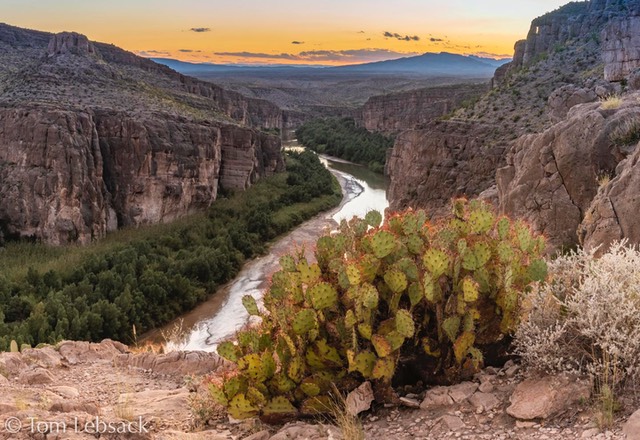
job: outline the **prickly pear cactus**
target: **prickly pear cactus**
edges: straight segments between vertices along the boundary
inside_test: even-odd
[[[440,379],[455,380],[465,372],[478,370],[483,364],[483,348],[503,339],[514,330],[518,322],[521,295],[532,283],[546,278],[546,264],[543,258],[544,240],[534,236],[524,222],[513,223],[506,217],[497,217],[485,203],[461,199],[453,201],[452,217],[431,223],[424,212],[409,211],[387,217],[383,223],[380,213],[370,212],[365,218],[342,222],[338,233],[319,238],[316,248],[316,263],[308,261],[301,255],[280,258],[281,270],[273,275],[270,288],[264,295],[264,310],[260,310],[252,296],[245,297],[242,302],[249,313],[261,318],[261,324],[238,333],[236,342],[223,342],[218,347],[218,354],[237,366],[233,375],[220,383],[211,383],[211,396],[236,418],[259,416],[270,422],[278,422],[302,415],[322,413],[328,410],[328,397],[333,385],[348,392],[366,380],[372,381],[382,396],[393,396],[391,385],[400,362],[416,361],[413,370],[422,368]]]

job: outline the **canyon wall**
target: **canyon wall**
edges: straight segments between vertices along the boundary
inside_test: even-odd
[[[183,76],[164,67],[112,46],[90,42],[85,36],[68,32],[52,35],[0,25],[0,85],[4,85],[0,98],[0,232],[4,237],[40,239],[51,244],[74,242],[86,244],[120,227],[166,222],[208,207],[216,199],[219,187],[244,190],[260,178],[285,169],[279,137],[256,128],[282,128],[282,112],[273,104],[226,91],[214,85]]]
[[[467,101],[471,101],[486,92],[489,87],[485,84],[456,84],[456,85],[426,88],[422,89],[371,97],[365,104],[362,110],[361,123],[367,130],[393,134],[403,130],[414,129],[426,124],[449,113]]]
[[[232,189],[245,189],[259,178],[284,169],[278,138],[240,126],[198,123],[165,117],[139,119],[117,112],[93,111],[68,111],[56,109],[0,109],[0,205],[0,222],[6,236],[38,238],[52,244],[71,242],[86,243],[120,227],[171,221],[179,217],[208,207],[216,198],[219,186]]]

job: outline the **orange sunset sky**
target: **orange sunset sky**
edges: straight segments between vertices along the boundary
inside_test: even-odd
[[[259,64],[315,64],[336,65],[376,61],[427,52],[448,52],[510,58],[515,41],[525,37],[532,19],[564,4],[567,0],[497,0],[475,1],[452,0],[444,1],[418,0],[319,0],[315,1],[269,0],[112,0],[108,1],[82,0],[0,0],[0,20],[12,25],[53,32],[68,30],[86,34],[90,39],[114,44],[147,57],[165,57],[196,62]]]

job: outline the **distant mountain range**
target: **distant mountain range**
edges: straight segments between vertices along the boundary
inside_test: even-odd
[[[426,53],[422,55],[391,60],[353,65],[334,67],[326,66],[318,67],[305,65],[287,66],[282,65],[274,66],[262,66],[228,65],[205,63],[192,63],[166,58],[151,58],[156,62],[167,66],[181,73],[194,75],[201,74],[226,74],[234,72],[251,73],[272,73],[276,71],[291,73],[295,72],[307,74],[317,73],[346,74],[390,74],[399,73],[424,76],[483,77],[491,77],[496,69],[512,59],[494,59],[475,56],[467,56],[443,52],[440,53]]]

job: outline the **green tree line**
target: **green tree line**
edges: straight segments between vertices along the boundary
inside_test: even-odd
[[[238,273],[244,261],[265,251],[267,242],[321,211],[338,204],[342,196],[337,183],[312,152],[287,154],[287,172],[264,179],[249,189],[217,200],[205,215],[195,215],[168,225],[158,225],[124,232],[88,248],[69,247],[53,248],[38,244],[8,243],[0,251],[0,350],[7,350],[11,341],[34,346],[41,343],[54,343],[62,339],[98,341],[104,338],[112,338],[127,343],[132,343],[132,326],[140,333],[167,322],[193,307]],[[27,270],[22,268],[21,262],[30,260],[30,255],[40,255]]]
[[[386,160],[387,151],[393,146],[393,140],[378,133],[372,133],[365,129],[357,126],[352,118],[327,118],[323,119],[316,119],[306,123],[295,132],[299,142],[306,147],[321,154],[326,154],[337,157],[366,166],[374,172],[383,173]]]

